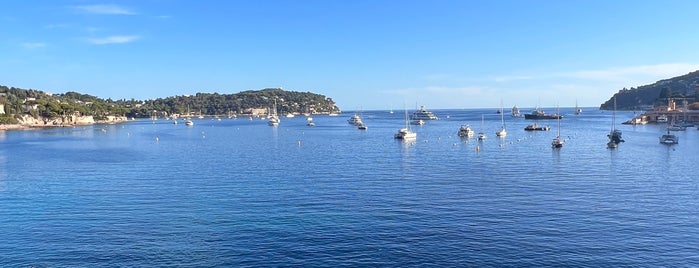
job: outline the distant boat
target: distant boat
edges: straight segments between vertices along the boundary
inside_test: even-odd
[[[368,127],[365,123],[361,122],[360,122],[357,124],[357,128],[360,130],[367,130],[368,128]]]
[[[518,107],[516,105],[514,106],[513,107],[511,111],[511,116],[514,117],[521,117],[520,111]]]
[[[500,112],[501,118],[501,129],[496,132],[496,136],[501,137],[505,137],[507,134],[506,127],[505,129],[504,117],[504,113]],[[502,106],[502,102],[501,104],[501,108],[499,111],[503,110]]]
[[[544,111],[537,107],[537,108],[533,110],[530,114],[526,114],[524,115],[525,119],[541,120],[542,119],[561,119],[562,117],[559,113],[553,114],[546,114]]]
[[[557,129],[558,129],[557,137],[552,140],[552,144],[551,142],[553,148],[562,148],[564,144],[564,140],[561,138],[560,131],[560,116],[557,121],[558,121],[558,125]]]
[[[427,110],[426,109],[423,105],[422,107],[421,105],[420,110],[415,111],[412,115],[412,119],[415,120],[438,120],[439,118],[431,112]]]
[[[286,116],[288,118],[293,118],[295,115],[292,113],[287,113]]]
[[[582,113],[582,109],[579,107],[578,106],[577,100],[576,99],[575,111],[575,115],[580,115]]]
[[[340,115],[337,113],[329,113],[328,116],[334,117]]]
[[[187,112],[187,116],[185,120],[185,125],[188,126],[193,126],[194,124],[194,123],[189,116],[190,114],[189,107],[188,105]]]
[[[424,120],[420,119],[418,120],[412,120],[410,123],[410,124],[415,125],[425,125],[426,122]]]
[[[670,133],[669,127],[667,130],[667,134],[663,134],[659,139],[659,142],[662,144],[666,144],[670,145],[674,144],[678,144],[679,138],[675,135]]]
[[[528,125],[523,129],[526,131],[549,131],[550,129],[551,128],[547,125],[541,126],[535,123],[533,124]]]
[[[625,141],[622,138],[622,132],[619,130],[615,129],[615,125],[616,103],[616,96],[614,99],[614,107],[612,119],[612,124],[611,129],[609,134],[607,135],[609,139],[607,145],[608,148],[617,148],[620,143]]]
[[[481,130],[478,134],[477,139],[480,141],[484,141],[487,137],[487,135],[483,132],[484,124],[484,117],[482,114],[482,119]]]
[[[688,128],[686,126],[674,124],[669,126],[668,125],[668,130],[671,131],[684,131]]]
[[[394,136],[395,139],[408,140],[412,140],[416,139],[417,135],[418,134],[412,131],[411,131],[409,126],[407,108],[405,110],[405,127],[400,129],[399,130]]]
[[[362,121],[361,117],[357,114],[355,113],[348,121],[349,124],[357,126],[358,124],[362,123]]]
[[[277,126],[280,124],[280,120],[278,116],[277,117],[276,104],[276,99],[275,99],[273,108],[268,117],[268,125],[271,126]]]
[[[476,132],[471,129],[470,125],[461,125],[457,134],[460,137],[469,138],[474,136],[475,133]]]

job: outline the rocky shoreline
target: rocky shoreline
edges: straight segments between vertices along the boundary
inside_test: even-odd
[[[124,116],[108,116],[106,120],[96,120],[91,116],[68,117],[52,119],[40,118],[35,118],[26,116],[21,119],[19,124],[0,124],[0,131],[13,130],[26,130],[48,128],[67,127],[84,126],[98,124],[111,124],[127,122],[128,118]]]

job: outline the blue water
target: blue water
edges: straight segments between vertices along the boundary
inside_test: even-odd
[[[279,127],[271,127],[259,119],[196,120],[192,128],[166,121],[141,120],[124,124],[0,132],[0,267],[198,267],[327,266],[411,267],[488,266],[668,267],[699,266],[699,181],[696,177],[699,154],[699,132],[695,127],[678,133],[680,144],[672,146],[658,144],[664,127],[656,125],[635,126],[619,125],[626,141],[616,150],[606,149],[606,136],[612,124],[612,113],[588,109],[577,117],[565,108],[560,130],[567,143],[559,151],[549,146],[557,131],[556,120],[539,122],[552,125],[549,132],[526,132],[522,129],[532,121],[505,116],[509,136],[501,140],[493,135],[502,123],[494,110],[434,110],[443,119],[414,127],[419,136],[413,144],[397,141],[391,136],[404,125],[403,112],[371,111],[361,113],[369,129],[363,132],[347,124],[348,112],[337,117],[315,116],[316,127],[306,127],[304,117],[283,118]],[[455,133],[462,123],[489,134],[485,142],[460,139]],[[617,123],[633,117],[631,112],[618,112]]]

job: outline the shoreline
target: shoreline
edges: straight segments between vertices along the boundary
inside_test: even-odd
[[[13,131],[32,130],[52,128],[72,128],[82,126],[89,126],[105,124],[116,124],[128,122],[129,121],[103,121],[105,122],[100,121],[100,122],[81,124],[65,124],[51,125],[45,124],[47,125],[37,124],[0,124],[0,131]]]

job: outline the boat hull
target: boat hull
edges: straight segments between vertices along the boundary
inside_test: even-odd
[[[562,115],[555,114],[541,115],[530,114],[526,114],[524,115],[525,119],[536,120],[544,120],[557,119],[561,119],[562,117]]]

